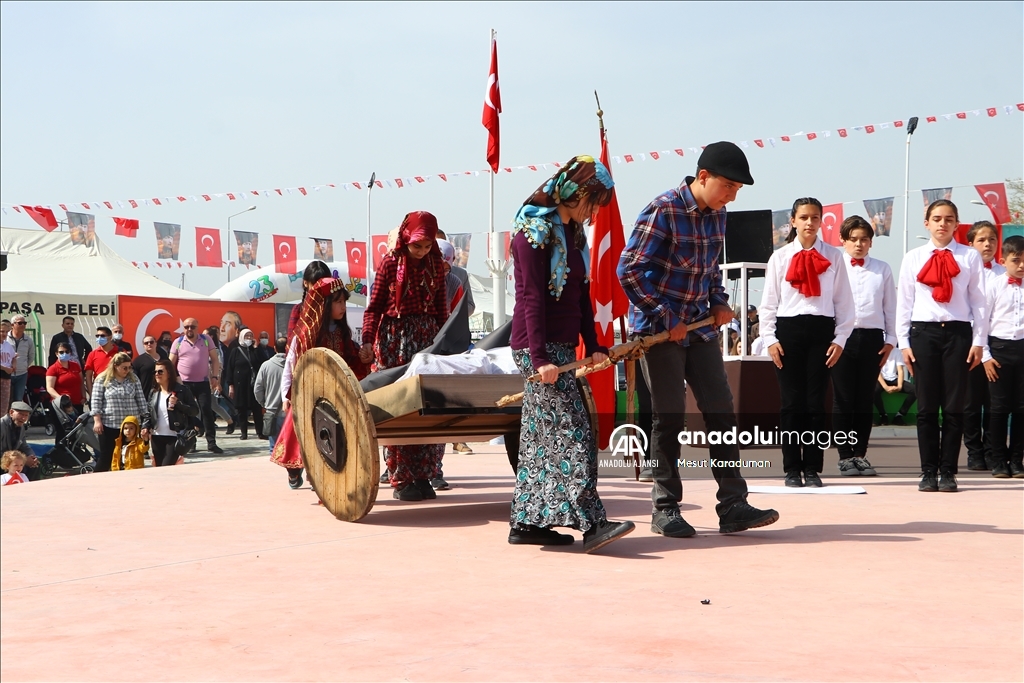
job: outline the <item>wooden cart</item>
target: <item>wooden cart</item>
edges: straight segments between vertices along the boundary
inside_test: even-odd
[[[294,427],[301,447],[308,479],[324,506],[341,521],[358,521],[369,513],[377,497],[381,462],[377,446],[441,443],[471,440],[480,441],[519,431],[521,405],[500,408],[495,405],[501,397],[523,391],[524,381],[522,375],[418,375],[366,393],[341,356],[326,348],[313,348],[302,355],[296,366],[292,394]],[[586,381],[578,382],[591,416],[591,424],[596,426],[594,403]]]

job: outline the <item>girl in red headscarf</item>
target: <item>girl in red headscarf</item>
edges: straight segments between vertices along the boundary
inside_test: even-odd
[[[781,444],[787,487],[821,486],[824,452],[832,443],[821,443],[820,436],[826,429],[825,396],[830,370],[839,359],[854,327],[855,307],[842,250],[823,242],[818,235],[821,226],[822,206],[818,200],[810,197],[796,200],[791,211],[791,229],[787,245],[774,252],[768,261],[760,315],[760,335],[776,367],[781,396],[780,431],[812,435]]]
[[[969,371],[980,363],[988,337],[989,313],[986,308],[983,259],[975,249],[953,241],[959,223],[957,207],[949,200],[941,199],[930,203],[925,214],[925,225],[931,235],[930,243],[907,252],[902,262],[897,293],[897,338],[905,363],[917,386],[918,406],[917,428],[922,474],[919,490],[926,492],[956,492],[956,476],[969,384]],[[941,429],[939,423],[939,407],[943,410]]]
[[[438,227],[436,218],[428,212],[418,211],[406,215],[400,228],[395,248],[382,259],[376,274],[363,320],[363,358],[374,358],[374,371],[406,364],[411,361],[414,354],[430,345],[448,316],[446,278],[448,271],[436,241]],[[438,475],[444,450],[443,444],[384,447],[385,458],[395,499],[413,501],[437,498],[429,480]]]

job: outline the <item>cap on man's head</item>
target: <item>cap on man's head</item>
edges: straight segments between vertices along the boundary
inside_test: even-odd
[[[22,401],[15,401],[10,404],[11,410],[22,412],[31,412],[32,410],[30,405]]]
[[[757,310],[756,306],[752,305],[748,305],[748,312],[756,312]]]
[[[698,160],[697,167],[730,180],[747,185],[753,185],[754,181],[750,174],[748,161],[743,151],[733,143],[725,141],[721,141],[707,145]]]

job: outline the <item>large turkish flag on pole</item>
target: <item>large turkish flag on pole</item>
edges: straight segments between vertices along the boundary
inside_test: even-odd
[[[501,111],[500,91],[498,80],[498,70],[496,40],[492,31],[490,68],[482,116],[482,124],[488,131],[487,160],[493,172],[497,172],[499,161],[499,115]]]
[[[358,241],[346,241],[345,244],[347,257],[348,271],[349,278],[356,278],[365,280],[367,278],[366,259],[366,243]]]
[[[294,274],[297,270],[296,265],[296,238],[293,236],[287,236],[273,235],[273,239],[275,258],[275,272],[280,273]]]
[[[624,232],[616,195],[613,189],[611,203],[599,209],[594,220],[593,247],[590,252],[590,291],[598,343],[609,348],[614,345],[614,321],[628,313],[629,301],[619,281],[616,271],[620,257],[625,245]],[[603,371],[586,376],[593,393],[599,420],[599,448],[606,448],[613,429],[616,409],[615,376],[613,371]],[[608,168],[609,158],[607,140],[602,128],[601,135],[601,162]]]
[[[1011,222],[1011,219],[1005,187],[1004,183],[975,185],[976,189],[983,200],[990,210],[993,216],[994,222],[998,224],[1006,224]]]
[[[214,267],[219,268],[223,266],[221,242],[220,241],[220,230],[213,228],[196,227],[196,263],[198,267]]]

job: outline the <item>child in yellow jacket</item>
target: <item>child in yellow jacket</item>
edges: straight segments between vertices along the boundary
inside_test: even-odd
[[[144,467],[145,457],[149,450],[149,444],[140,438],[140,425],[138,419],[134,416],[127,416],[122,423],[119,436],[115,440],[115,446],[111,466],[112,471],[121,470],[140,469]]]

